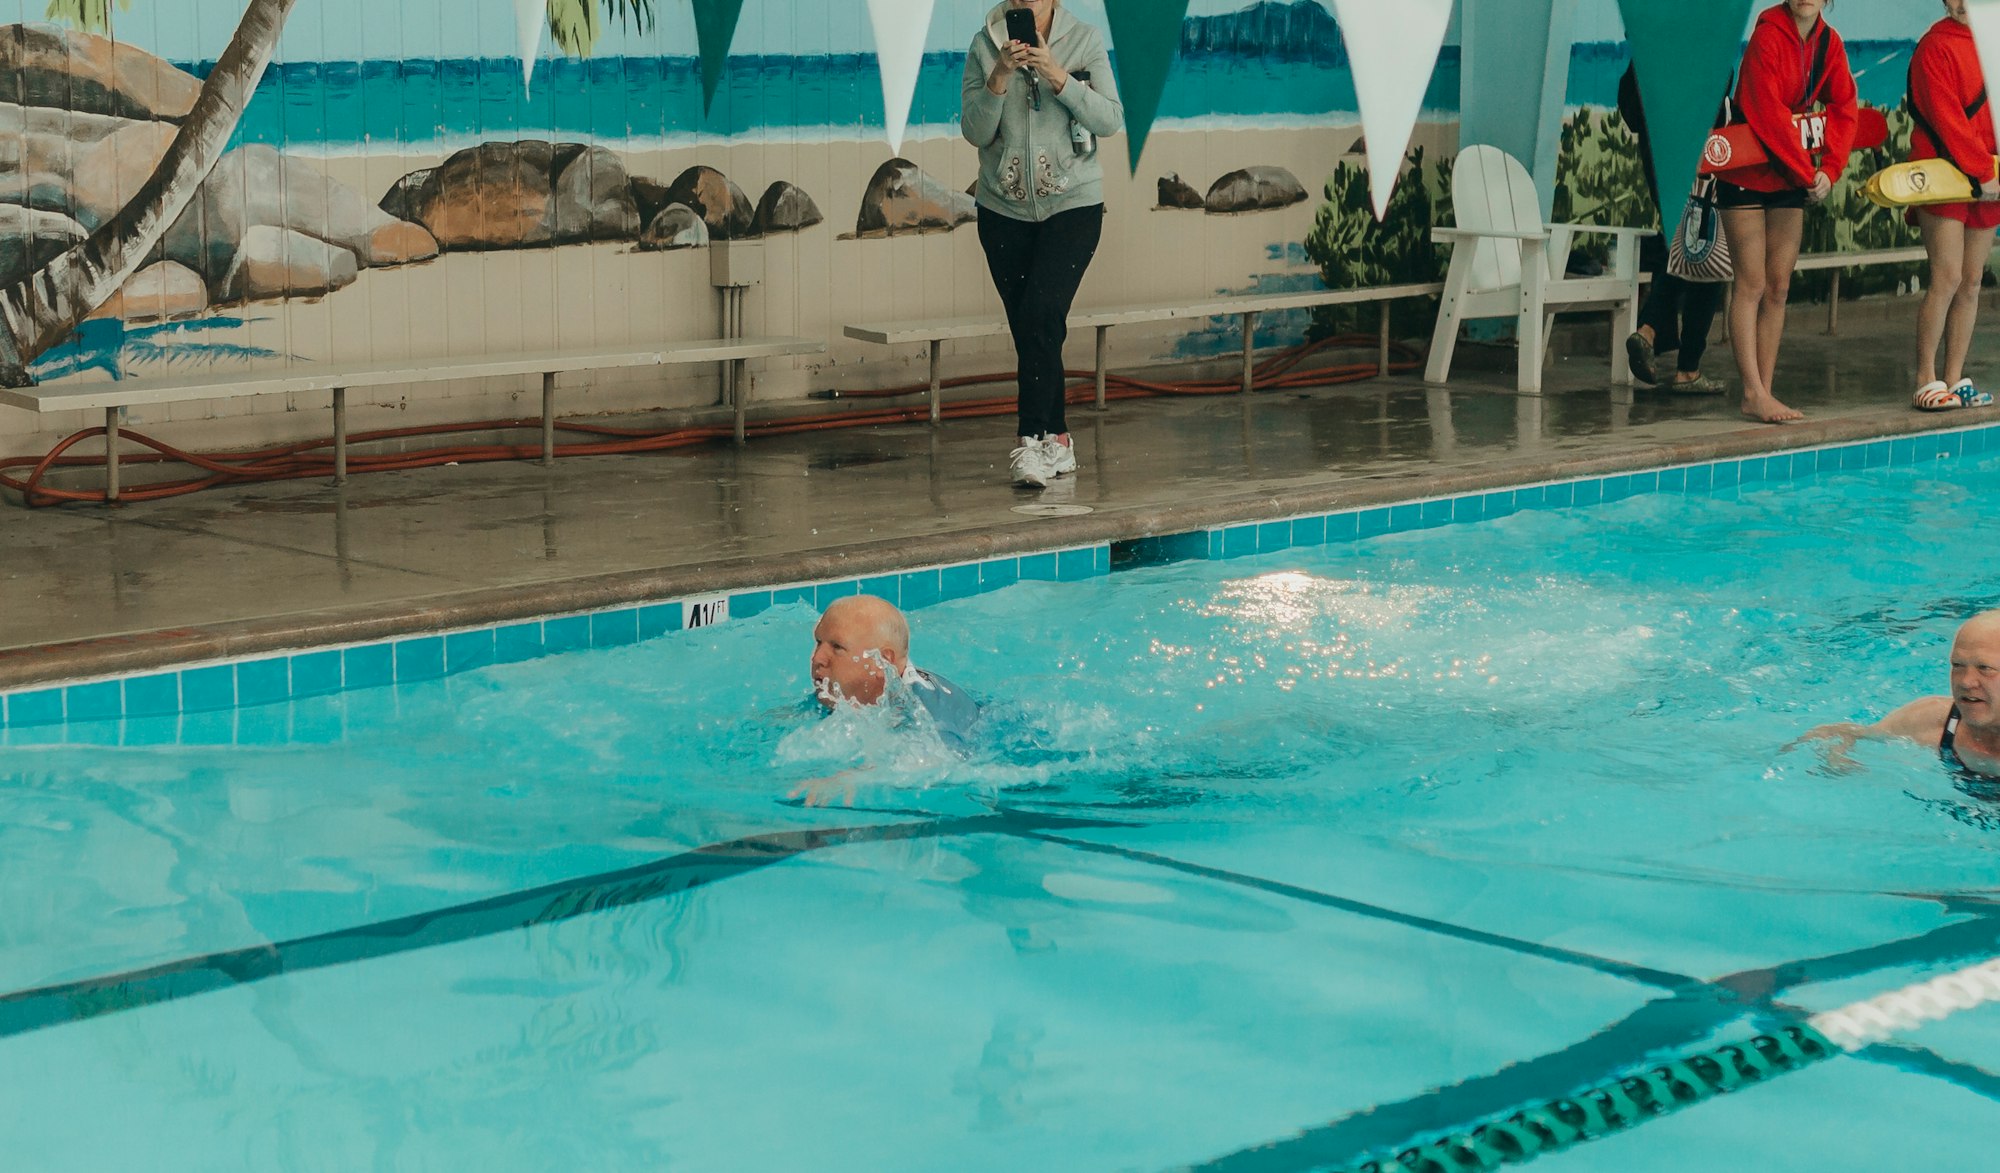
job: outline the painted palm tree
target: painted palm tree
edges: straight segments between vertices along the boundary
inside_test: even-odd
[[[131,277],[190,203],[224,151],[260,81],[296,0],[248,0],[238,27],[207,78],[193,108],[151,177],[120,212],[84,240],[30,275],[0,289],[0,385],[19,387],[33,383],[28,364],[64,340]],[[609,18],[629,23],[644,31],[654,23],[654,0],[542,0],[549,35],[563,52],[583,57],[593,50]],[[110,30],[113,0],[51,0],[49,16],[98,33]]]

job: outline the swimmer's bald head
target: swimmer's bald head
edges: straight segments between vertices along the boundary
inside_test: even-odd
[[[1983,729],[2000,729],[2000,611],[1989,610],[1973,616],[1960,627],[1953,642],[1951,654],[1951,692],[1953,702],[1965,723]]]
[[[814,631],[815,646],[811,662],[811,674],[816,693],[822,704],[830,708],[838,698],[866,705],[880,700],[885,687],[884,667],[899,674],[908,666],[910,635],[907,620],[896,606],[879,597],[860,595],[835,600],[822,615]]]

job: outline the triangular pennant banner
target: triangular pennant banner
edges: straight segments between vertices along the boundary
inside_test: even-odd
[[[1752,0],[1713,0],[1698,4],[1662,4],[1657,0],[1619,0],[1660,190],[1662,221],[1672,225],[1696,179],[1702,153],[1732,74],[1741,59]]]
[[[1974,36],[1983,75],[1988,78],[2000,77],[2000,3],[1995,0],[1971,0],[1966,6],[1967,17]],[[1994,103],[1987,102],[1987,114],[1994,119],[1996,127],[2000,127],[2000,112],[1994,111]]]
[[[1189,0],[1104,0],[1115,53],[1115,70],[1123,105],[1131,168],[1136,173],[1148,132],[1157,115],[1170,68],[1181,41],[1184,20]]]
[[[515,0],[517,8],[518,34],[518,44],[523,70],[524,91],[530,86],[534,64],[539,52],[541,39],[547,18],[547,0]]]
[[[693,0],[693,11],[701,63],[705,113],[710,108],[724,70],[744,0]]]
[[[1334,0],[1338,24],[1345,42],[1364,129],[1372,199],[1378,219],[1384,218],[1449,26],[1453,0],[1402,0],[1388,5],[1379,0]]]
[[[868,0],[881,77],[888,140],[893,152],[900,154],[921,69],[934,0]]]

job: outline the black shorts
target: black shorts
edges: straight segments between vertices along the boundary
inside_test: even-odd
[[[1746,188],[1718,179],[1715,186],[1715,205],[1723,209],[1760,209],[1764,210],[1803,209],[1807,204],[1807,191],[1803,189],[1789,188],[1774,192],[1767,192]]]

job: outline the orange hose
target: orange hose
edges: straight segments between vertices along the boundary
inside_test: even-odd
[[[120,456],[120,465],[181,464],[205,475],[123,489],[120,502],[153,501],[186,495],[212,487],[331,476],[333,469],[332,438],[315,439],[223,455],[193,454],[138,432],[120,429],[120,436],[151,451]],[[106,434],[101,426],[68,435],[44,455],[0,458],[0,485],[20,493],[29,508],[71,502],[106,503],[105,491],[57,489],[43,483],[53,469],[106,466],[104,456],[65,456],[77,443]],[[556,429],[594,438],[554,447],[557,456],[615,455],[665,451],[734,438],[733,426],[692,426],[664,431],[557,420]],[[1253,388],[1267,390],[1343,384],[1377,376],[1374,363],[1296,370],[1305,358],[1322,349],[1376,344],[1374,338],[1329,338],[1290,349],[1252,367]],[[446,465],[529,459],[541,456],[540,444],[447,445],[408,453],[348,454],[349,473],[411,470]],[[748,435],[773,436],[928,420],[928,404],[747,423]],[[1107,401],[1175,395],[1215,395],[1241,391],[1240,379],[1160,383],[1107,372]],[[415,437],[540,428],[540,418],[413,426],[350,434],[349,445]],[[956,419],[991,417],[1015,412],[1017,402],[1012,395],[943,404],[942,417]],[[839,393],[842,399],[896,398],[929,392],[927,384]],[[1081,381],[1066,392],[1070,404],[1093,401],[1095,372],[1069,370],[1068,377]],[[1005,382],[1017,377],[1013,371],[1003,375],[957,377],[941,383],[946,388]],[[1392,372],[1412,370],[1418,363],[1410,359],[1390,363]],[[31,469],[24,478],[10,473],[23,466]]]

